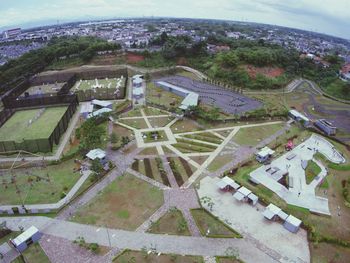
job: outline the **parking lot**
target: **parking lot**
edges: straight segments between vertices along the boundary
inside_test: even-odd
[[[224,112],[228,114],[238,114],[256,109],[261,107],[262,103],[253,99],[247,97],[229,90],[227,90],[221,87],[198,81],[186,77],[178,76],[169,76],[171,77],[166,77],[156,80],[155,83],[159,81],[163,81],[186,89],[193,92],[198,93],[200,101],[204,103],[210,105],[215,106],[219,108]]]

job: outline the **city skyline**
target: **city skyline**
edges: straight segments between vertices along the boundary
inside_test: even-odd
[[[0,3],[0,28],[3,30],[16,26],[29,27],[56,23],[56,21],[67,22],[82,20],[140,17],[180,17],[193,18],[220,19],[236,21],[253,22],[269,24],[301,29],[317,32],[340,37],[350,40],[350,22],[345,0],[332,1],[326,0],[321,4],[314,0],[285,1],[281,2],[274,0],[254,0],[249,2],[240,0],[229,1],[227,0],[219,0],[214,3],[212,1],[188,2],[181,0],[164,3],[158,0],[148,0],[132,1],[121,0],[117,1],[103,0],[97,0],[93,1],[85,0],[80,0],[73,2],[65,0],[58,2],[50,3],[40,0],[21,1]]]

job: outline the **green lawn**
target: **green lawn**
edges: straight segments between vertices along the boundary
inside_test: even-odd
[[[85,224],[91,224],[129,230],[134,230],[152,215],[163,203],[163,194],[161,190],[129,174],[122,175],[124,176],[119,177],[106,187],[103,191],[87,204],[78,210],[78,212],[70,219],[73,221]]]
[[[148,127],[145,121],[144,120],[144,119],[123,119],[119,120],[119,122],[127,125],[134,128],[139,129],[144,129],[148,128]]]
[[[31,139],[48,138],[51,134],[59,121],[67,109],[67,107],[50,107],[45,109],[41,116],[36,120],[33,118],[39,113],[40,109],[25,110],[17,111],[0,129],[0,141],[11,141],[13,140],[19,142],[25,139],[29,140]],[[30,125],[29,123],[30,119],[34,121]]]
[[[80,173],[72,171],[76,166],[73,160],[69,160],[60,164],[48,166],[45,168],[35,168],[17,169],[13,171],[13,176],[8,172],[2,176],[1,187],[0,204],[5,205],[12,205],[21,204],[23,199],[25,204],[48,203],[53,203],[59,201],[62,197],[63,192],[68,192],[74,185],[80,177]],[[11,180],[15,177],[14,181]]]
[[[260,141],[272,135],[278,131],[283,128],[284,124],[280,123],[281,124],[276,124],[260,126],[256,127],[245,128],[241,128],[234,137],[233,140],[237,143],[241,145],[246,145],[253,146],[257,145]]]
[[[203,236],[212,237],[238,238],[242,237],[240,234],[223,223],[218,219],[205,210],[201,208],[199,209],[193,209],[192,208],[191,213],[200,231]]]
[[[187,223],[183,216],[181,211],[175,208],[172,208],[163,216],[158,220],[151,225],[150,229],[148,229],[148,232],[158,234],[162,234],[183,235],[190,236],[191,234],[187,226]]]
[[[306,179],[306,183],[309,184],[313,181],[316,176],[321,172],[321,168],[314,162],[315,161],[309,160],[307,166],[305,170]]]
[[[32,244],[28,249],[23,252],[23,255],[26,261],[27,262],[32,263],[30,262],[41,263],[50,263],[50,261],[41,247],[38,243],[34,243],[36,244]],[[22,259],[18,258],[12,263],[22,263]]]
[[[135,251],[125,250],[118,256],[113,260],[113,262],[118,263],[133,263],[131,262],[139,263],[143,262],[148,263],[204,263],[203,257],[199,256],[191,256],[171,254],[162,254],[159,256],[156,254],[150,254],[148,255],[146,250],[144,251]]]

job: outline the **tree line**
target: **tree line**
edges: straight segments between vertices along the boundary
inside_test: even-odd
[[[40,49],[33,50],[16,59],[11,60],[4,65],[0,67],[0,93],[2,94],[8,90],[12,89],[18,82],[25,78],[27,78],[41,71],[54,62],[63,57],[68,57],[72,55],[76,56],[87,62],[99,51],[112,50],[116,50],[121,48],[119,44],[109,43],[107,41],[93,37],[62,37],[58,38],[54,38],[49,41],[48,45]]]

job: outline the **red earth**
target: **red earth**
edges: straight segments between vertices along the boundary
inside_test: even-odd
[[[274,78],[279,76],[283,74],[285,69],[273,67],[256,67],[252,65],[245,65],[245,69],[251,78],[255,78],[257,74],[261,74],[265,76],[265,77]]]
[[[144,60],[145,59],[144,56],[132,53],[127,53],[127,62],[130,63],[136,63]]]

